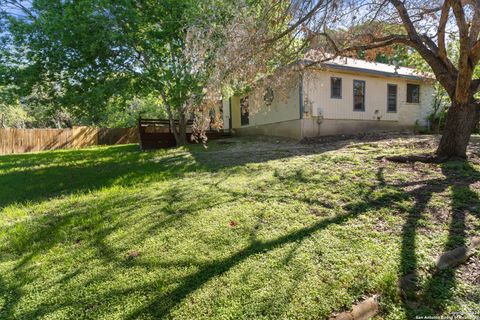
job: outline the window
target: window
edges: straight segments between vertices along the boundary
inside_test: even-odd
[[[420,86],[416,84],[407,84],[407,103],[419,103],[420,97]]]
[[[397,110],[397,85],[389,84],[388,83],[387,96],[387,112],[396,112]]]
[[[247,96],[240,99],[240,103],[241,119],[241,124],[242,126],[250,124],[249,123],[249,97]]]
[[[337,77],[332,77],[331,80],[331,98],[341,99],[342,97],[342,79]]]
[[[272,88],[270,87],[268,87],[265,91],[263,99],[266,106],[271,106],[273,102],[274,98],[274,93]]]
[[[358,80],[354,80],[353,85],[354,104],[353,109],[355,111],[364,111],[365,109],[365,81]]]

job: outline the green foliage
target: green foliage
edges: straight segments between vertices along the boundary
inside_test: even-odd
[[[194,73],[194,66],[184,60],[187,30],[196,25],[219,25],[226,19],[227,1],[214,0],[210,1],[177,0],[153,1],[103,0],[55,1],[34,0],[22,13],[21,17],[7,13],[2,19],[8,32],[2,35],[4,46],[0,47],[3,58],[0,64],[8,70],[8,82],[14,80],[18,87],[17,94],[22,97],[35,96],[36,103],[32,105],[57,110],[65,108],[76,122],[95,124],[103,123],[121,112],[130,101],[140,99],[137,97],[163,96],[162,105],[154,104],[159,108],[169,104],[176,112],[190,99],[196,98],[202,94],[202,83],[206,75],[203,70]],[[0,2],[0,6],[7,6],[8,2]],[[147,104],[150,98],[142,102]]]
[[[20,128],[25,127],[27,122],[31,120],[28,114],[20,104],[12,92],[12,88],[7,86],[0,86],[0,128],[11,127],[15,127]]]
[[[136,127],[139,117],[148,118],[154,118],[167,119],[168,117],[165,111],[162,107],[162,101],[156,96],[151,95],[139,98],[136,97],[128,101],[124,101],[122,97],[113,97],[108,101],[105,113],[105,117],[100,121],[99,126],[104,127],[114,128],[117,127]]]
[[[27,126],[27,123],[31,121],[31,119],[26,111],[18,104],[12,105],[8,105],[0,104],[0,128],[9,128],[7,127],[23,128]]]

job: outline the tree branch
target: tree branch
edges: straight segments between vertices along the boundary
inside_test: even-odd
[[[478,37],[480,33],[480,0],[473,0],[472,6],[474,11],[471,23],[469,35],[470,40],[470,44],[473,48],[473,46],[478,40]]]
[[[418,34],[414,25],[410,18],[409,14],[402,1],[398,0],[390,0],[390,3],[396,8],[410,39],[409,45],[417,51],[425,60],[429,64],[437,79],[443,86],[451,98],[455,94],[456,86],[453,84],[457,78],[458,73],[456,70],[452,70],[448,67],[449,63],[445,64],[441,59],[438,59],[437,55],[424,44],[421,38]]]
[[[471,58],[471,42],[469,38],[468,25],[466,21],[463,5],[460,0],[447,0],[451,5],[460,34],[460,50],[458,62],[458,67],[459,73],[456,80],[455,97],[459,104],[467,104],[470,98],[469,93],[474,64]]]
[[[447,55],[445,39],[445,35],[446,25],[448,21],[450,6],[448,1],[445,1],[443,5],[439,22],[437,42],[438,42],[439,54],[440,59],[446,63],[448,59]]]
[[[324,3],[324,1],[322,0],[318,0],[317,4],[305,15],[295,23],[285,30],[274,37],[267,40],[266,41],[267,43],[271,43],[276,41],[291,33],[291,32],[297,28],[308,20],[315,15],[315,14],[321,7]]]

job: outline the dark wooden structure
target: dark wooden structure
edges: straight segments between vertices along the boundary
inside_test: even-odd
[[[139,118],[138,124],[139,136],[139,143],[142,150],[147,150],[163,148],[175,147],[176,143],[169,120],[163,119],[145,119]],[[210,130],[206,132],[208,140],[230,137],[231,135],[230,131],[216,130]],[[194,121],[190,120],[187,123],[187,140],[190,144],[196,142],[191,140],[191,127]],[[175,121],[176,126],[179,121]]]

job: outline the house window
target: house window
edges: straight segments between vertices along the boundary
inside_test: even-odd
[[[241,119],[241,124],[242,126],[250,124],[249,123],[249,97],[247,96],[240,99],[240,103]]]
[[[332,77],[331,80],[331,98],[340,99],[342,98],[342,79],[337,77]]]
[[[397,110],[397,85],[389,84],[388,83],[387,96],[387,112],[396,112]]]
[[[274,93],[272,88],[268,87],[265,91],[264,96],[264,102],[266,106],[271,106],[273,102],[274,98]]]
[[[353,90],[354,100],[353,98],[354,103],[353,110],[356,111],[365,111],[365,81],[358,80],[354,80],[353,85]]]
[[[407,84],[407,103],[419,103],[420,97],[420,86],[416,84]]]

